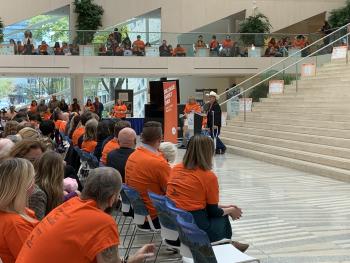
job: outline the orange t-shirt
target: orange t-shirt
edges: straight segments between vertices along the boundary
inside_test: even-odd
[[[37,106],[32,106],[32,104],[29,108],[29,111],[33,113],[36,113],[37,111]]]
[[[107,163],[107,158],[108,154],[112,151],[120,148],[120,146],[117,139],[115,138],[114,138],[108,142],[104,147],[102,151],[101,162],[106,165]]]
[[[144,41],[140,40],[137,40],[133,42],[133,48],[140,49],[138,50],[143,50],[145,49],[145,45]]]
[[[117,118],[126,118],[126,113],[125,113],[127,110],[127,106],[124,104],[120,105],[119,107],[119,105],[115,105],[114,110],[114,117]],[[121,112],[125,112],[123,113],[117,113],[121,111]]]
[[[57,120],[56,122],[55,120],[55,125],[56,129],[60,131],[60,132],[64,132],[66,127],[67,122],[62,120]]]
[[[42,118],[45,120],[50,120],[51,116],[51,113],[47,112],[44,113]]]
[[[83,151],[90,153],[94,152],[95,148],[97,144],[97,141],[90,140],[88,141],[83,141],[82,145],[81,147]]]
[[[39,222],[35,220],[35,222],[30,222],[26,220],[21,216],[17,214],[13,213],[0,212],[0,257],[4,263],[14,263],[25,241],[28,237],[34,228]],[[28,209],[27,215],[34,218],[34,212]]]
[[[225,39],[222,44],[223,48],[229,48],[233,47],[234,42],[231,40],[227,40]]]
[[[153,206],[151,201],[148,196],[148,191],[150,191],[160,195],[164,195],[166,191],[166,188],[171,169],[168,163],[160,153],[155,153],[143,147],[138,147],[129,157],[126,164],[125,171],[125,181],[127,185],[133,188],[139,192],[149,212],[152,219],[157,218],[157,212]]]
[[[85,109],[85,110],[92,111],[90,112],[95,112],[95,108],[94,105],[88,106],[86,104]]]
[[[193,211],[205,209],[208,203],[214,205],[219,203],[219,189],[218,180],[215,174],[211,171],[205,171],[200,169],[190,170],[184,168],[183,164],[177,164],[172,170],[169,181],[167,186],[167,190],[166,194],[169,198],[175,202],[177,207],[184,210],[189,211]]]
[[[187,103],[185,106],[184,113],[187,114],[191,113],[193,111],[199,113],[201,112],[201,107],[198,103],[192,104]]]
[[[26,241],[17,259],[16,263],[55,263],[70,262],[89,263],[96,262],[96,256],[105,249],[119,244],[119,236],[116,223],[112,216],[97,208],[96,202],[92,200],[87,200],[83,201],[78,196],[69,200],[53,210],[40,222]]]
[[[72,142],[74,146],[77,146],[78,144],[79,139],[85,132],[85,127],[80,127],[76,129],[73,133],[72,138]]]

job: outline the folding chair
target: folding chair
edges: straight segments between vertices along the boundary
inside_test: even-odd
[[[180,247],[179,236],[176,224],[173,219],[172,216],[166,206],[166,201],[173,203],[170,199],[165,196],[159,195],[151,192],[147,192],[154,206],[157,211],[157,213],[161,227],[161,235],[162,241],[157,254],[164,243],[166,247],[179,251]],[[167,262],[172,261],[178,261],[182,259],[178,257],[171,259],[167,260]]]
[[[192,261],[184,260],[184,262],[203,263],[234,263],[261,262],[257,259],[249,256],[241,252],[237,249],[231,244],[227,244],[212,246],[206,233],[202,230],[198,228],[196,224],[184,220],[181,216],[177,216],[176,220],[179,232],[179,236],[181,243],[189,249],[191,256]]]
[[[134,213],[133,218],[133,222],[135,226],[125,254],[125,256],[128,256],[132,247],[133,244],[138,231],[148,234],[152,234],[152,239],[151,237],[150,243],[152,243],[156,234],[160,233],[160,229],[156,229],[153,224],[152,220],[146,207],[139,193],[135,190],[123,184],[122,188],[126,196],[130,202],[132,208]],[[150,227],[150,229],[146,229],[140,228],[140,225],[142,225],[147,221]],[[157,254],[154,262],[156,261],[158,254]]]

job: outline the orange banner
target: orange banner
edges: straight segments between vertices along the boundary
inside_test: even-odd
[[[177,144],[177,136],[178,138],[177,129],[178,125],[177,106],[177,90],[176,83],[175,81],[173,82],[165,82],[163,83],[164,93],[164,141],[171,142],[175,144]]]

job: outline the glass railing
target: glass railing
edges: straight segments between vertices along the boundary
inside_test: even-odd
[[[220,94],[220,105],[227,108],[228,116],[231,118],[243,113],[241,116],[246,121],[252,108],[254,102],[259,102],[261,98],[265,98],[270,94],[294,94],[298,92],[302,82],[311,77],[315,77],[319,67],[334,60],[346,63],[349,63],[349,54],[350,46],[349,42],[350,28],[350,24],[335,30],[330,34],[291,54],[287,57],[240,83],[236,86]]]
[[[43,34],[42,30],[33,29],[28,32],[27,38],[23,34],[23,39],[10,39],[11,36],[4,36],[5,41],[0,45],[0,55],[71,55],[94,56],[159,56],[216,57],[220,56],[225,57],[286,57],[297,52],[305,46],[310,45],[317,49],[317,46],[311,45],[324,36],[320,33],[308,34],[292,34],[274,33],[270,34],[208,33],[199,32],[185,33],[149,32],[131,32],[120,34],[110,31],[54,31]],[[137,36],[141,36],[140,41],[137,40]],[[168,41],[163,46],[163,40]],[[69,40],[74,38],[74,42]]]

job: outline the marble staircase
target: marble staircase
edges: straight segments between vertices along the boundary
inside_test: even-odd
[[[267,98],[261,99],[260,103],[254,103],[252,112],[247,113],[245,122],[242,114],[232,120],[227,121],[227,126],[222,129],[221,138],[227,147],[227,152],[241,155],[276,164],[293,168],[343,181],[350,182],[350,66],[343,61],[326,64],[318,69],[315,77],[302,78],[298,82],[298,92],[296,92],[296,83],[286,86],[284,94],[278,95],[271,95]]]

